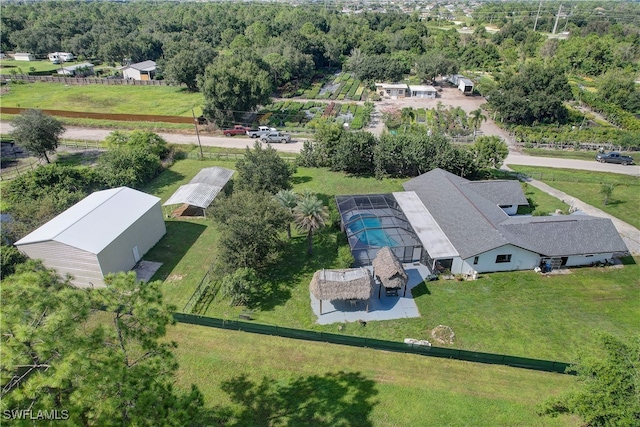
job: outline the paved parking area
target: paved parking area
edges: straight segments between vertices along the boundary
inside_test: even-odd
[[[369,311],[366,311],[366,301],[360,301],[353,305],[347,301],[322,301],[322,315],[320,315],[320,302],[310,293],[312,310],[318,319],[317,324],[329,324],[333,323],[386,320],[404,318],[421,317],[411,293],[411,289],[423,282],[425,277],[431,273],[425,265],[403,264],[409,278],[406,295],[404,297],[401,289],[398,296],[386,296],[383,289],[378,299],[380,285],[376,285],[373,295],[369,303]]]

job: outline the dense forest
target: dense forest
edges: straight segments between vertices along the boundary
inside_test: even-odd
[[[482,4],[467,13],[465,32],[449,21],[429,16],[415,9],[411,14],[370,6],[355,13],[347,13],[335,3],[298,5],[253,3],[138,2],[65,2],[1,3],[1,51],[23,51],[41,55],[56,51],[68,51],[83,59],[110,64],[156,60],[160,71],[157,77],[198,90],[217,102],[208,102],[205,109],[209,117],[222,121],[233,121],[235,115],[250,110],[275,88],[296,89],[327,69],[343,69],[369,85],[378,80],[399,81],[409,76],[415,80],[432,81],[438,76],[459,72],[477,73],[477,90],[488,98],[499,119],[510,126],[541,124],[565,124],[581,120],[563,109],[562,103],[576,98],[587,104],[619,128],[637,132],[640,128],[636,116],[640,111],[640,93],[636,84],[640,55],[640,5],[636,2],[603,2],[577,1],[564,3],[496,2]],[[229,81],[242,81],[243,87],[256,87],[257,96],[235,103],[237,96],[227,96],[232,105],[218,105],[228,92],[228,82],[220,82],[220,76],[227,76]]]

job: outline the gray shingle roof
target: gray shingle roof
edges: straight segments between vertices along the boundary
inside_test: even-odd
[[[415,192],[440,226],[463,259],[509,243],[498,231],[492,221],[503,220],[509,218],[497,205],[479,196],[473,201],[469,196],[473,197],[473,193],[470,188],[463,185],[469,181],[439,169],[435,169],[405,183],[403,186],[406,190]],[[483,207],[481,212],[477,205]]]
[[[598,218],[585,215],[574,215],[564,216],[559,215],[555,216],[533,217],[513,217],[500,224],[501,232],[515,245],[538,253],[545,256],[567,256],[571,255],[626,252],[627,248],[611,220],[604,218]]]
[[[526,200],[518,181],[483,181],[471,182],[440,169],[435,169],[405,183],[404,189],[415,192],[445,233],[462,258],[467,258],[504,245],[511,244],[547,256],[566,256],[580,254],[591,254],[617,252],[626,252],[628,249],[620,237],[611,220],[583,215],[537,217],[510,217],[497,205],[522,204]]]

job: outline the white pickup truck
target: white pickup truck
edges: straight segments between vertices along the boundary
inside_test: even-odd
[[[252,138],[257,138],[262,137],[262,136],[273,132],[277,132],[277,129],[271,127],[263,126],[259,126],[258,129],[250,129],[246,131],[246,135]]]

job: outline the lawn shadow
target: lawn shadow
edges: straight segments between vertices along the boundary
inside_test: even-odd
[[[307,183],[313,180],[313,178],[309,176],[293,176],[291,180],[292,184],[295,185]]]
[[[628,256],[627,256],[620,258],[621,263],[624,265],[635,265],[636,263],[636,261],[634,257],[630,255]]]
[[[427,281],[424,281],[419,284],[411,289],[411,293],[412,293],[414,299],[424,295],[431,295],[431,293],[427,285]]]
[[[617,206],[621,205],[626,204],[626,201],[622,200],[611,199],[607,201],[606,205],[609,206]]]
[[[166,188],[173,185],[177,182],[184,180],[185,176],[171,169],[166,169],[157,177],[151,182],[143,187],[141,190],[148,193],[152,194],[157,195],[161,193],[166,190]]]
[[[158,262],[162,262],[162,265],[150,280],[159,280],[164,281],[189,250],[199,237],[206,229],[205,225],[184,221],[165,221],[166,233],[158,243],[145,255],[145,259]]]
[[[263,295],[253,303],[254,307],[263,310],[270,310],[277,306],[285,303],[291,296],[291,288],[296,287],[304,276],[310,277],[315,271],[324,268],[331,268],[338,256],[335,232],[326,228],[314,235],[312,256],[307,254],[307,236],[294,236],[288,244],[279,262],[272,267],[264,276],[269,285]]]
[[[56,163],[62,165],[70,166],[93,165],[95,164],[100,156],[104,151],[95,149],[91,150],[85,150],[78,152],[61,152],[57,153]]]
[[[227,426],[255,426],[264,427],[276,425],[293,426],[316,426],[320,427],[351,426],[369,427],[373,425],[370,419],[371,413],[377,402],[374,398],[378,393],[375,382],[358,372],[338,372],[297,378],[286,385],[264,376],[260,382],[254,382],[245,375],[238,376],[222,383],[221,389],[228,394],[232,402],[240,406],[235,415],[229,419]]]

